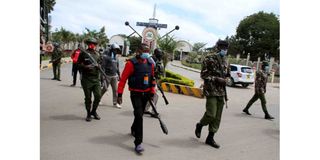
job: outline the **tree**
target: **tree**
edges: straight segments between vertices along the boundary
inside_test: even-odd
[[[95,30],[91,30],[87,28],[85,28],[87,32],[88,33],[84,33],[85,37],[85,38],[92,37],[97,39],[98,43],[98,45],[102,46],[102,47],[106,48],[107,44],[109,41],[105,32],[105,27],[103,26],[100,30],[99,32]]]
[[[236,39],[239,43],[239,45],[243,46],[243,50],[245,53],[245,57],[249,52],[251,56],[251,60],[255,60],[259,57],[263,58],[265,53],[270,54],[268,55],[274,57],[279,60],[279,33],[280,33],[279,29],[280,23],[278,18],[275,14],[271,13],[266,13],[261,11],[247,17],[240,22],[237,28],[236,35]]]
[[[241,56],[244,47],[242,45],[241,46],[239,41],[238,38],[237,40],[235,36],[231,36],[230,39],[228,36],[224,39],[229,43],[228,54],[229,55],[236,57],[237,54],[240,54]]]
[[[56,29],[57,30],[53,33],[52,34],[52,41],[61,43],[61,47],[64,49],[67,49],[63,46],[65,46],[65,44],[69,44],[70,42],[74,42],[76,39],[74,33],[71,32],[67,30],[62,27],[61,26],[60,30]]]
[[[172,55],[174,51],[177,47],[177,42],[173,36],[166,36],[166,37],[161,39],[158,37],[157,43],[159,47],[163,52],[164,54],[163,59],[163,63],[165,69],[166,67],[166,66],[169,60],[170,55],[171,55],[173,60],[174,57]]]
[[[47,12],[48,13],[52,13],[50,12],[54,10],[54,5],[56,4],[55,0],[44,0],[44,5],[45,9]]]
[[[132,37],[128,37],[128,40],[130,44],[130,53],[131,53],[135,52],[141,43],[142,39],[141,37],[131,36]]]
[[[198,42],[193,45],[193,49],[191,49],[195,52],[199,53],[201,50],[202,48],[203,50],[204,46],[208,43]]]

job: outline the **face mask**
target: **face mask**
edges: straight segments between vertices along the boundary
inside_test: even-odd
[[[142,53],[140,57],[143,59],[145,59],[149,58],[149,53]]]
[[[90,49],[95,49],[95,44],[89,44],[88,47]]]
[[[223,57],[227,54],[227,50],[221,50],[219,53],[220,56]]]
[[[267,72],[269,71],[269,67],[267,65],[265,68],[266,73]]]

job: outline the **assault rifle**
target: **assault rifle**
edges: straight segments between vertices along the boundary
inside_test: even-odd
[[[155,114],[157,119],[159,120],[160,126],[163,132],[163,133],[168,134],[168,130],[166,126],[162,120],[161,119],[158,112],[157,111],[154,104],[152,100],[149,100],[149,102]]]
[[[80,50],[86,54],[89,58],[92,64],[97,67],[102,74],[105,78],[107,77],[106,73],[104,71],[94,58],[92,57],[90,53],[81,47],[80,46]]]
[[[170,104],[169,103],[163,91],[161,86],[157,83],[157,87],[160,91],[164,100],[166,105]]]

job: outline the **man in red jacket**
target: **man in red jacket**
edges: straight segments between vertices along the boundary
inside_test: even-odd
[[[134,145],[135,143],[135,151],[140,154],[144,150],[141,144],[143,140],[143,114],[148,100],[152,99],[155,93],[155,87],[156,83],[154,77],[154,64],[149,57],[149,46],[143,43],[138,47],[137,52],[135,57],[128,60],[122,73],[121,78],[118,85],[118,96],[117,100],[118,104],[122,104],[122,97],[123,91],[128,78],[128,82],[129,88],[131,101],[134,109],[134,119],[133,123],[131,127],[131,133],[135,138]]]
[[[77,63],[80,52],[80,43],[78,46],[78,50],[77,48],[72,54],[71,57],[73,62],[72,67],[72,68],[73,84],[69,86],[74,86],[76,85],[77,73],[79,69],[78,68],[78,63]]]

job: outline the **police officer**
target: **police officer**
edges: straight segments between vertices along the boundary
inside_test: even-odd
[[[208,129],[209,131],[208,135],[206,139],[205,143],[215,148],[219,148],[221,146],[215,142],[214,137],[215,133],[218,131],[221,119],[224,103],[224,97],[226,94],[225,88],[226,84],[226,79],[224,78],[228,75],[227,72],[227,64],[225,58],[227,53],[228,45],[226,41],[219,40],[216,45],[218,52],[215,54],[211,54],[205,57],[202,66],[201,73],[201,77],[204,81],[203,91],[206,98],[206,111],[203,116],[199,123],[197,123],[195,131],[196,137],[200,138],[201,134],[201,130],[203,126],[209,125]]]
[[[122,96],[126,81],[129,79],[128,83],[129,87],[131,101],[134,109],[134,119],[133,123],[131,127],[131,133],[135,138],[134,145],[135,143],[135,150],[138,154],[144,151],[144,148],[142,147],[143,135],[143,115],[147,101],[151,99],[152,101],[155,90],[155,85],[156,83],[154,77],[154,65],[149,56],[149,45],[142,43],[138,48],[136,56],[128,60],[122,73],[118,87],[118,96],[117,101],[120,105],[122,102]]]
[[[54,78],[53,76],[52,80],[56,80],[61,81],[60,78],[60,71],[61,61],[62,55],[62,51],[60,47],[59,43],[55,42],[57,43],[52,44],[54,45],[54,49],[51,57],[51,61],[49,62],[52,62],[53,72]]]
[[[266,101],[265,96],[266,90],[267,78],[268,74],[267,73],[269,69],[268,64],[268,62],[263,62],[261,70],[259,70],[256,72],[255,85],[255,93],[253,97],[250,100],[247,105],[242,111],[248,115],[252,115],[251,114],[249,111],[249,109],[253,103],[259,99],[260,99],[262,107],[262,109],[265,115],[265,119],[274,119],[274,117],[273,117],[268,113],[266,105]]]
[[[112,44],[110,48],[110,50],[106,50],[103,55],[102,66],[107,76],[108,77],[104,77],[102,90],[101,97],[102,99],[102,97],[107,90],[109,85],[111,84],[113,95],[113,103],[114,107],[121,109],[121,105],[117,103],[117,88],[118,88],[117,84],[120,76],[119,67],[119,60],[117,57],[117,55],[121,55],[121,50],[118,44]]]
[[[84,92],[85,98],[85,105],[87,113],[86,121],[91,121],[92,119],[91,114],[94,118],[95,119],[100,120],[100,116],[97,113],[97,109],[100,101],[101,95],[100,73],[97,65],[96,65],[92,62],[87,54],[81,51],[78,59],[78,63],[81,70],[82,75],[81,78],[81,84]],[[100,63],[101,59],[99,57],[101,56],[95,50],[97,44],[97,40],[94,38],[89,38],[84,42],[88,45],[88,49],[86,51],[90,53],[90,55],[96,62]],[[92,104],[91,98],[92,92],[94,96],[94,100]]]
[[[160,79],[163,74],[163,68],[162,63],[163,53],[161,49],[160,48],[156,48],[152,57],[151,57],[154,61],[156,65],[155,66],[155,73],[156,83],[159,85],[161,83]],[[152,118],[153,117],[155,118],[159,115],[156,115],[154,111],[151,108],[151,111],[149,111],[151,107],[150,106],[149,102],[148,102],[145,109],[144,113],[146,114],[150,114]],[[157,93],[155,93],[153,100],[155,107],[158,106],[156,105],[159,97]]]

